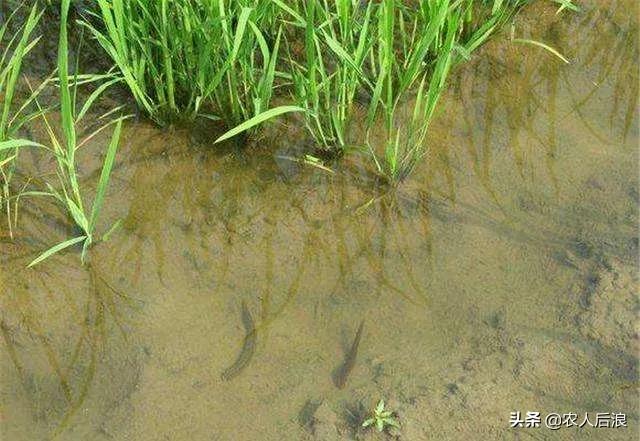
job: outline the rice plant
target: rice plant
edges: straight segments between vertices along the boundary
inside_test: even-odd
[[[341,0],[286,1],[272,0],[280,9],[287,28],[287,71],[291,76],[296,104],[306,109],[305,125],[318,147],[324,152],[343,153],[346,148],[366,146],[376,172],[390,183],[396,183],[407,177],[428,151],[426,144],[429,125],[452,67],[469,57],[525,0],[494,0],[490,1],[464,0],[436,0],[425,2],[393,0],[371,1]],[[356,114],[357,103],[368,107],[365,125],[368,132],[364,139],[349,137],[349,126]]]
[[[19,28],[16,34],[5,42],[5,37],[10,24],[20,10],[20,7],[16,8],[13,13],[0,28],[0,41],[5,48],[0,58],[0,176],[2,188],[0,192],[0,204],[6,214],[9,232],[12,237],[12,218],[10,185],[21,148],[34,145],[33,141],[17,138],[20,130],[24,124],[35,116],[26,112],[35,95],[29,97],[21,103],[16,102],[16,98],[23,61],[32,48],[38,43],[40,37],[32,38],[32,34],[42,15],[34,4],[25,21]]]
[[[164,125],[182,117],[189,119],[198,114],[202,103],[210,94],[215,81],[219,82],[222,75],[210,58],[219,42],[216,38],[207,38],[204,29],[208,27],[212,37],[221,23],[209,19],[206,12],[195,6],[193,2],[184,1],[170,2],[165,0],[159,1],[98,0],[99,13],[96,27],[88,21],[84,23],[118,67],[138,106],[158,124]]]
[[[214,88],[213,94],[217,109],[231,125],[237,125],[258,114],[262,113],[269,104],[272,96],[275,76],[275,69],[280,45],[281,33],[278,32],[273,49],[270,48],[264,36],[256,24],[255,12],[252,8],[244,7],[238,12],[233,7],[226,11],[223,6],[220,10],[220,21],[222,32],[221,53],[215,55],[227,60],[225,65],[220,68],[224,70],[223,82],[220,87]],[[238,16],[236,21],[229,16]],[[235,27],[231,26],[235,22]]]
[[[376,171],[390,183],[396,183],[407,177],[428,151],[427,141],[428,129],[451,68],[457,63],[465,59],[491,35],[520,2],[516,0],[508,4],[498,0],[491,3],[469,1],[436,0],[415,5],[397,0],[383,0],[376,13],[377,37],[369,55],[369,70],[374,89],[367,117],[367,125],[369,132],[377,126],[379,119],[383,120],[384,136],[373,140],[367,135],[367,143]]]
[[[324,152],[342,153],[348,145],[347,137],[349,125],[354,115],[354,105],[359,93],[366,89],[367,79],[363,72],[363,66],[372,43],[372,13],[375,6],[374,2],[363,3],[358,0],[314,0],[297,2],[293,5],[288,5],[279,0],[274,1],[292,21],[292,25],[302,31],[293,34],[304,34],[303,57],[289,49],[289,67],[293,82],[294,95],[298,104],[306,109],[305,120],[306,127]]]
[[[216,143],[241,133],[252,130],[262,122],[283,113],[302,110],[294,106],[280,106],[274,109],[269,108],[275,85],[276,71],[282,34],[282,30],[279,26],[272,48],[267,41],[268,35],[262,33],[260,25],[260,17],[274,18],[274,14],[260,13],[268,2],[262,1],[255,2],[255,7],[243,7],[237,12],[238,5],[233,1],[225,11],[224,2],[220,1],[220,21],[222,28],[222,53],[215,55],[227,61],[221,68],[224,72],[224,77],[220,86],[213,89],[215,108],[224,118],[227,125],[233,128],[218,139]],[[229,23],[237,22],[234,30]],[[235,15],[237,19],[228,19]]]
[[[237,129],[220,140],[254,128],[266,119],[295,109],[288,107],[270,109],[281,37],[275,25],[276,21],[275,9],[269,0],[226,1],[222,0],[98,0],[99,12],[94,18],[97,24],[85,23],[100,44],[116,64],[140,108],[159,125],[166,125],[176,122],[193,120],[197,117],[223,119],[227,126]]]
[[[116,79],[111,79],[96,89],[87,99],[80,109],[77,105],[77,89],[80,84],[101,80],[110,75],[77,75],[77,69],[72,77],[69,72],[67,26],[70,0],[61,0],[61,18],[57,62],[58,82],[59,92],[61,137],[56,132],[45,112],[41,113],[49,138],[50,146],[38,145],[48,150],[54,155],[57,166],[58,188],[47,182],[47,191],[33,192],[29,194],[53,197],[65,210],[79,231],[78,236],[64,241],[48,249],[30,263],[30,268],[56,253],[76,244],[82,244],[82,257],[83,261],[88,248],[96,241],[96,225],[100,214],[119,142],[123,117],[117,118],[105,124],[82,140],[79,139],[77,125],[88,112],[92,104]],[[115,124],[115,128],[106,152],[94,199],[90,211],[86,205],[79,182],[76,162],[76,151],[98,132]]]
[[[376,126],[379,112],[383,121],[384,133],[381,143],[376,144],[367,139],[372,159],[379,174],[393,182],[401,180],[408,175],[425,153],[424,143],[431,118],[451,65],[451,60],[461,18],[460,9],[452,9],[449,0],[437,0],[429,3],[430,7],[417,10],[406,7],[395,0],[383,0],[377,14],[377,40],[370,53],[370,71],[375,85],[366,123],[369,129]],[[406,105],[411,99],[413,110],[409,116],[400,115],[399,106]]]

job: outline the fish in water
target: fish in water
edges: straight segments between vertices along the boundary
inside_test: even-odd
[[[242,303],[242,322],[246,332],[242,348],[235,362],[229,367],[222,372],[221,377],[223,381],[229,381],[238,375],[249,363],[254,354],[255,350],[257,333],[253,319],[249,310],[244,300]]]
[[[364,320],[362,320],[358,328],[352,344],[349,350],[346,354],[343,363],[334,371],[333,376],[334,385],[340,389],[344,388],[349,375],[353,368],[354,367],[361,338],[364,324]]]

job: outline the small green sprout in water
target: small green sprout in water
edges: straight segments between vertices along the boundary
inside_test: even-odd
[[[362,423],[362,427],[368,427],[374,425],[380,433],[386,428],[391,427],[400,428],[398,421],[393,416],[393,412],[391,411],[385,410],[385,404],[382,398],[378,403],[371,418],[369,418]]]

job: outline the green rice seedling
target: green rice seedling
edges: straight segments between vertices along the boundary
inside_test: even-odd
[[[200,106],[207,99],[222,77],[217,64],[211,59],[218,49],[221,23],[208,15],[210,9],[198,7],[195,2],[159,0],[98,0],[99,13],[96,27],[88,21],[84,23],[117,66],[139,107],[158,124],[165,125],[180,119],[193,119],[200,111]]]
[[[368,144],[377,172],[391,182],[398,182],[406,177],[425,154],[424,143],[432,116],[452,63],[453,50],[456,43],[462,14],[460,9],[453,8],[450,0],[436,0],[429,3],[429,7],[416,10],[406,7],[395,0],[384,0],[377,14],[378,38],[370,54],[370,70],[375,83],[372,101],[367,118],[367,125],[370,129],[377,124],[378,113],[381,113],[385,134],[382,145],[375,145],[368,139]],[[400,118],[399,107],[413,100],[413,108],[409,117]]]
[[[235,128],[218,141],[240,133],[254,130],[262,121],[294,109],[285,107],[270,109],[281,37],[281,33],[274,27],[277,21],[276,10],[269,0],[226,1],[222,0],[98,0],[99,12],[94,18],[99,22],[95,25],[86,21],[86,25],[120,70],[139,107],[157,123],[163,125],[205,117],[224,120],[227,126]]]
[[[34,46],[38,43],[40,37],[32,38],[32,34],[42,15],[34,5],[25,21],[14,36],[5,42],[8,27],[20,8],[16,9],[0,28],[0,40],[5,48],[0,58],[0,176],[2,189],[0,193],[0,204],[7,217],[9,232],[12,237],[10,184],[21,148],[33,146],[33,142],[29,140],[16,138],[18,132],[24,124],[34,117],[34,114],[25,113],[36,95],[32,95],[21,103],[16,103],[16,96],[23,60]]]
[[[76,74],[71,78],[69,73],[67,27],[70,0],[61,0],[61,17],[57,64],[60,99],[60,119],[62,136],[58,136],[44,113],[42,115],[51,143],[49,149],[56,158],[58,185],[56,189],[51,183],[47,183],[47,191],[31,193],[54,197],[67,212],[80,232],[78,236],[64,241],[47,250],[29,264],[29,268],[60,251],[75,244],[82,244],[82,257],[83,261],[88,248],[96,241],[96,225],[100,214],[119,142],[123,118],[118,118],[104,125],[82,140],[78,140],[77,124],[87,113],[91,105],[114,79],[95,89],[78,111],[76,101],[78,84],[104,79],[104,75],[93,76],[89,75],[80,76]],[[84,143],[98,132],[114,124],[115,128],[105,155],[104,161],[95,196],[90,211],[86,206],[78,178],[76,162],[76,152]]]
[[[375,2],[362,3],[358,0],[314,0],[298,2],[291,6],[279,0],[273,0],[291,20],[291,24],[302,31],[304,36],[304,49],[301,54],[296,54],[290,49],[288,55],[295,99],[298,104],[306,109],[305,124],[312,137],[325,153],[343,153],[348,144],[347,135],[349,126],[354,114],[354,105],[359,93],[370,86],[363,71],[363,66],[372,43],[372,14],[375,7]]]
[[[278,28],[272,48],[268,43],[269,35],[260,30],[260,10],[264,8],[265,1],[255,2],[256,8],[244,6],[240,9],[232,1],[226,9],[222,0],[219,4],[222,29],[222,44],[219,56],[226,61],[222,68],[225,74],[220,85],[213,90],[215,108],[224,118],[227,126],[235,127],[216,140],[217,143],[243,132],[249,135],[260,123],[286,112],[301,110],[293,106],[281,106],[275,109],[269,109],[275,86],[276,70],[282,35],[282,29]],[[235,22],[235,27],[230,26]]]
[[[397,0],[383,0],[376,14],[377,37],[369,55],[368,72],[372,75],[373,95],[367,118],[367,125],[369,132],[382,119],[385,134],[382,142],[374,143],[368,135],[367,143],[376,171],[390,183],[397,183],[407,177],[428,151],[427,141],[428,129],[451,68],[458,63],[469,58],[471,53],[487,40],[523,1],[517,0],[506,2],[499,0],[486,2],[439,0],[420,2],[417,6]]]

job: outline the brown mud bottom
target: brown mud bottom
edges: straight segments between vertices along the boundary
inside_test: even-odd
[[[81,267],[75,251],[55,257],[35,271],[24,268],[34,256],[68,233],[65,220],[45,203],[35,199],[22,214],[18,239],[0,239],[0,438],[11,440],[265,440],[435,440],[586,439],[629,440],[638,432],[637,231],[638,188],[637,43],[637,4],[626,1],[582,3],[583,12],[557,14],[553,2],[539,2],[524,11],[515,23],[516,37],[534,37],[558,49],[573,62],[567,66],[540,48],[512,43],[507,35],[498,36],[453,76],[431,129],[431,155],[397,193],[382,196],[367,186],[369,175],[351,166],[334,175],[279,159],[294,150],[277,134],[247,152],[219,151],[206,144],[206,135],[162,132],[142,123],[127,126],[103,214],[106,226],[121,219],[121,228],[91,252],[90,266]],[[624,412],[627,416],[627,429],[509,429],[509,416],[511,412]],[[402,428],[381,434],[359,426],[382,397],[396,414]],[[89,187],[99,176],[99,154],[82,156],[82,176]],[[337,388],[334,373],[341,364],[349,371]],[[366,322],[353,352],[355,333],[362,318]]]

